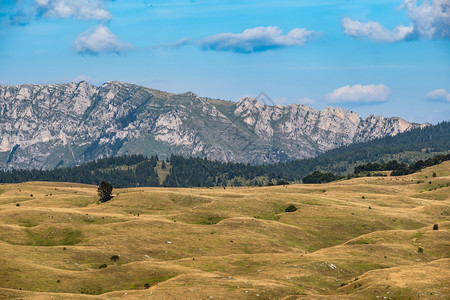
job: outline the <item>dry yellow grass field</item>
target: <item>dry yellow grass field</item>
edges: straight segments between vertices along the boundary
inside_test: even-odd
[[[0,185],[0,299],[307,299],[450,299],[450,161],[408,176],[361,178],[321,185],[299,185],[264,187],[176,189],[170,188],[149,188],[115,189],[112,201],[98,205],[95,186],[75,184],[34,182]],[[284,209],[293,203],[299,210],[288,213]],[[433,230],[433,224],[439,224],[439,230]],[[118,255],[118,260],[111,261],[113,255]]]

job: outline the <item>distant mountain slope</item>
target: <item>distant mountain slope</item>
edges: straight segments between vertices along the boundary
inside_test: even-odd
[[[269,106],[250,98],[245,98],[237,103],[198,97],[194,93],[173,94],[119,82],[108,82],[99,87],[82,82],[77,84],[0,86],[0,169],[23,168],[49,169],[61,166],[71,166],[99,158],[118,155],[131,154],[158,155],[163,157],[175,154],[200,156],[213,160],[259,164],[313,157],[328,150],[356,142],[362,142],[381,137],[393,135],[426,125],[410,123],[401,119],[372,116],[362,120],[356,113],[337,108],[329,108],[319,111],[303,105]]]

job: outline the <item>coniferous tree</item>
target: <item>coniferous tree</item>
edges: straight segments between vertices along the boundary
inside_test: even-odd
[[[102,181],[99,186],[98,189],[98,194],[100,198],[100,202],[105,202],[109,201],[112,197],[112,192],[113,188],[110,183],[103,181]]]

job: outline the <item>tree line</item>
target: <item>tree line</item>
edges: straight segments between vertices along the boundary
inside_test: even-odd
[[[283,178],[283,174],[278,172],[269,165],[254,166],[247,164],[226,163],[199,158],[185,158],[181,156],[173,155],[167,161],[168,165],[170,161],[171,171],[161,185],[155,168],[158,162],[158,156],[148,158],[141,155],[135,155],[101,159],[94,162],[89,162],[77,167],[48,170],[16,170],[4,172],[0,172],[0,183],[15,183],[27,181],[50,181],[84,183],[97,185],[103,181],[109,182],[115,187],[137,187],[142,186],[157,187],[162,186],[171,187],[192,187],[237,186],[244,185],[238,179],[247,180],[247,185],[284,185],[294,181],[301,182],[306,184],[325,183],[342,179],[346,177],[329,172],[323,172],[316,170],[302,178],[302,172],[290,179]],[[433,158],[418,161],[410,164],[400,163],[395,160],[382,164],[378,163],[369,163],[356,166],[353,173],[347,175],[347,179],[363,176],[370,176],[370,172],[385,171],[392,171],[391,176],[405,175],[417,172],[425,168],[450,160],[450,154],[438,155]],[[264,178],[264,182],[259,178]]]
[[[106,181],[117,187],[159,186],[159,181],[158,176],[154,169],[158,160],[158,156],[153,156],[149,158],[142,155],[129,155],[100,159],[85,163],[79,166],[53,169],[54,170],[18,170],[4,171],[0,172],[0,183],[16,183],[30,181],[42,181],[69,182],[98,185],[102,181]]]
[[[392,171],[390,176],[398,176],[411,174],[419,171],[427,167],[433,166],[442,163],[442,162],[450,160],[450,154],[445,155],[438,155],[432,158],[425,160],[419,160],[411,164],[401,163],[395,160],[390,161],[384,164],[376,163],[370,163],[357,166],[354,170],[354,174],[359,174],[364,172],[381,171]]]

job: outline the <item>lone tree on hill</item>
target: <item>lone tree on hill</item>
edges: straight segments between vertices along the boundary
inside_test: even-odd
[[[113,188],[110,183],[103,181],[102,181],[99,186],[98,189],[98,194],[100,198],[100,202],[105,202],[109,201],[112,197],[112,192]]]
[[[297,207],[296,206],[291,204],[291,205],[288,206],[285,210],[285,212],[293,212],[297,211]]]

